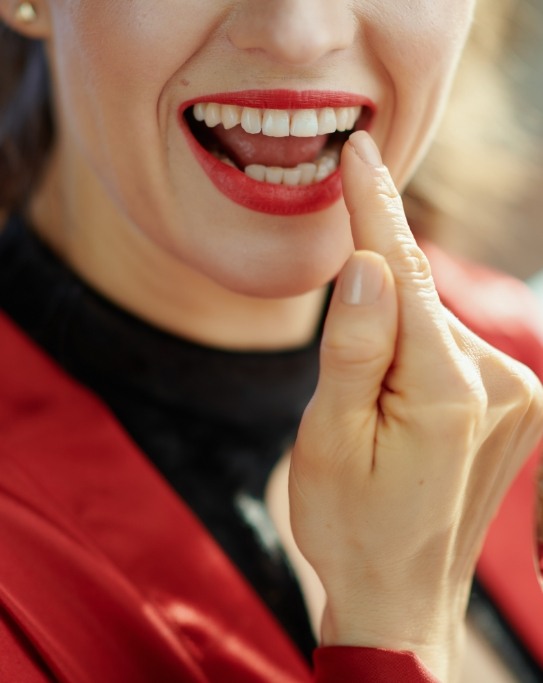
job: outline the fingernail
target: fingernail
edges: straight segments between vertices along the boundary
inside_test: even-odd
[[[349,137],[349,142],[357,155],[366,163],[371,166],[381,166],[383,162],[380,152],[376,144],[370,135],[365,131],[361,131],[353,134]]]
[[[345,267],[342,275],[341,286],[341,298],[344,303],[350,305],[372,305],[378,300],[382,292],[384,283],[384,277],[383,260],[377,256],[360,258],[355,255]]]

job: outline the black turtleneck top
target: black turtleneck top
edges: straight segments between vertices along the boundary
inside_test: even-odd
[[[299,420],[316,384],[318,361],[318,338],[303,349],[280,352],[232,352],[206,347],[158,330],[107,301],[69,270],[32,232],[20,217],[12,217],[0,236],[0,307],[73,377],[97,394],[111,409],[130,436],[205,525],[236,566],[250,582],[308,659],[315,645],[301,595],[264,505],[264,491],[271,470],[293,441]]]

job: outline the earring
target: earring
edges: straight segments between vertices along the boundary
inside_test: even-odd
[[[32,3],[27,1],[23,1],[18,6],[15,14],[15,18],[19,21],[26,24],[34,22],[37,18],[37,13],[35,8]]]

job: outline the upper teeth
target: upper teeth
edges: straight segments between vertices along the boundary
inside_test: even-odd
[[[196,120],[205,122],[208,127],[214,127],[221,123],[226,130],[239,125],[248,133],[264,135],[274,137],[313,137],[352,129],[361,113],[361,106],[351,107],[287,110],[262,109],[232,105],[224,105],[210,102],[194,104],[193,113]]]

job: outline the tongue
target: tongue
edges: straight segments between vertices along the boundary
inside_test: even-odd
[[[290,137],[277,138],[246,133],[239,125],[226,131],[221,124],[211,130],[223,150],[242,169],[251,164],[260,164],[266,166],[279,166],[287,168],[296,167],[299,163],[315,161],[328,141],[328,135],[322,135],[308,138]]]

